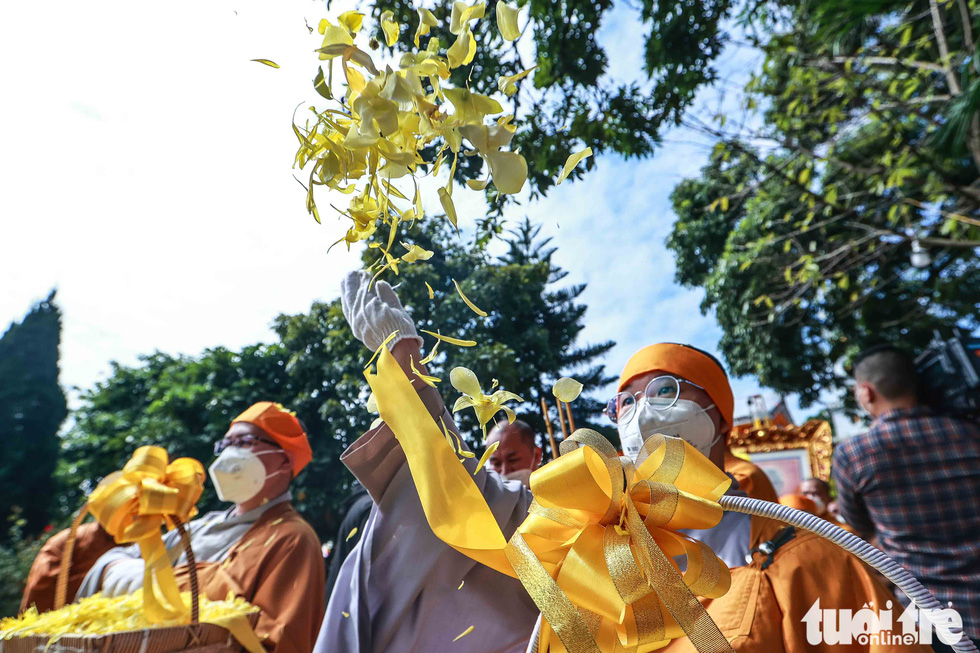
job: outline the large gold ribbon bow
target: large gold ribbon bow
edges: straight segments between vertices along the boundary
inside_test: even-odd
[[[195,506],[202,493],[205,475],[202,463],[190,458],[180,458],[168,463],[167,450],[156,446],[144,446],[137,449],[122,470],[106,476],[89,497],[89,510],[108,533],[120,544],[138,543],[145,565],[143,591],[144,613],[150,623],[178,620],[190,622],[189,612],[181,597],[161,534],[161,527],[174,528],[173,516],[185,523],[198,512]]]
[[[541,611],[544,620],[538,650],[556,652],[651,651],[686,633],[699,651],[731,651],[730,646],[695,596],[721,597],[730,586],[730,571],[707,546],[678,533],[677,529],[714,527],[724,514],[716,500],[728,489],[731,479],[682,439],[659,436],[645,443],[645,457],[636,469],[628,459],[619,457],[610,443],[596,432],[582,428],[561,444],[561,456],[532,474],[531,487],[535,498],[528,516],[509,540],[505,538],[483,496],[390,353],[382,347],[377,374],[365,371],[382,416],[404,450],[426,517],[435,535],[462,553],[505,574],[518,578]],[[682,575],[673,557],[686,555],[687,569]]]

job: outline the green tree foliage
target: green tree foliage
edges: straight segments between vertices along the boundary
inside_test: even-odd
[[[314,459],[293,484],[295,503],[324,539],[334,537],[339,503],[347,496],[352,478],[339,460],[341,452],[368,428],[374,417],[364,409],[369,390],[362,374],[370,353],[352,337],[338,301],[314,303],[308,313],[278,316],[272,326],[278,338],[274,344],[249,346],[237,353],[223,348],[208,349],[198,356],[147,355],[134,367],[114,365],[109,378],[82,395],[82,406],[76,413],[76,423],[65,438],[61,470],[63,512],[72,512],[103,475],[120,467],[137,446],[157,443],[175,456],[192,456],[209,465],[213,446],[236,415],[256,401],[275,400],[294,410],[308,428]],[[391,278],[421,328],[478,340],[482,346],[467,350],[443,343],[432,369],[446,380],[438,387],[450,404],[458,394],[448,383],[448,369],[456,365],[471,366],[488,388],[492,377],[533,403],[562,374],[574,374],[589,386],[601,385],[608,380],[594,359],[609,349],[611,342],[592,347],[577,344],[585,308],[575,302],[583,287],[552,288],[564,274],[551,263],[552,250],[533,242],[535,231],[527,224],[508,257],[521,257],[515,261],[491,259],[482,248],[467,249],[445,225],[432,222],[429,228],[413,231],[413,241],[437,251],[431,263],[403,266],[400,277]],[[576,420],[584,424],[598,416],[598,403],[581,398],[574,406]],[[456,293],[451,279],[459,280],[468,296],[490,314],[484,319],[470,312]],[[199,507],[204,511],[220,507],[209,483]],[[470,415],[462,415],[473,445],[479,446],[478,431]],[[525,405],[528,420],[540,427],[542,423],[534,403]],[[424,281],[431,283],[436,297],[430,301]]]
[[[39,533],[48,522],[54,485],[53,479],[59,448],[58,431],[67,414],[66,398],[58,382],[59,369],[60,313],[52,292],[47,299],[35,305],[20,323],[13,323],[0,340],[0,420],[4,453],[0,461],[0,485],[4,490],[4,501],[0,508],[0,539],[7,538],[10,522],[16,518],[19,531],[29,536]]]
[[[901,2],[876,0],[852,3],[820,2],[756,3],[742,18],[743,25],[766,57],[744,92],[745,117],[719,116],[712,122],[688,115],[685,124],[718,140],[710,162],[696,179],[684,180],[671,196],[678,218],[668,244],[677,257],[677,281],[707,291],[702,309],[715,311],[724,333],[720,346],[735,375],[751,374],[780,392],[800,392],[804,405],[842,384],[840,363],[869,342],[888,340],[914,348],[925,345],[934,328],[977,327],[980,229],[980,91],[975,34],[978,13],[975,0]],[[919,269],[911,265],[913,246],[927,249],[932,260]]]

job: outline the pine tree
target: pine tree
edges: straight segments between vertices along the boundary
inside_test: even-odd
[[[0,537],[8,537],[8,529],[17,520],[18,531],[28,535],[39,533],[46,524],[55,493],[54,473],[58,458],[59,446],[58,431],[67,414],[66,398],[58,382],[59,369],[60,311],[54,301],[55,291],[47,299],[35,305],[20,324],[14,322],[0,339],[0,433],[4,454],[0,459],[0,485],[3,489],[4,499],[0,508]]]

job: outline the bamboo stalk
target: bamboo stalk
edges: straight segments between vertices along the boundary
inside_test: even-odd
[[[559,402],[564,404],[566,410],[569,427],[571,432],[574,433],[576,429],[574,421],[570,407],[570,404],[566,402]]]
[[[548,411],[548,407],[543,394],[541,397],[541,404],[542,416],[544,420],[552,451],[552,457],[553,459],[558,457],[558,451],[554,436],[553,430]]]

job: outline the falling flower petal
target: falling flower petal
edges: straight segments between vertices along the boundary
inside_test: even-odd
[[[481,469],[483,468],[489,459],[497,449],[500,441],[499,440],[490,444],[486,449],[483,455],[479,461],[476,470],[474,471],[474,475]]]
[[[426,330],[422,329],[423,332],[445,342],[459,346],[466,347],[471,347],[477,345],[476,341],[455,338]]]
[[[429,299],[434,299],[434,292],[431,286],[428,282],[424,282],[426,286],[428,291]]]
[[[517,82],[526,77],[538,67],[534,66],[514,75],[508,76],[502,76],[498,78],[498,89],[506,95],[511,96],[515,94],[517,90]],[[502,4],[498,4],[498,9],[501,5]]]
[[[436,383],[442,381],[438,377],[427,375],[422,373],[416,368],[414,360],[410,356],[410,366],[414,374],[425,383],[431,387],[435,387]]]
[[[356,33],[361,30],[363,24],[364,14],[355,10],[351,10],[341,14],[338,18],[339,24],[352,34]]]
[[[553,385],[553,393],[556,398],[563,402],[569,403],[578,398],[583,388],[583,384],[569,377],[562,377]]]
[[[518,11],[518,7],[506,3],[501,0],[496,4],[496,15],[497,25],[502,37],[507,41],[513,41],[517,39],[521,36],[521,32],[517,25]]]
[[[345,541],[349,541],[358,531],[358,527],[354,527],[348,534],[345,539]]]
[[[580,162],[593,154],[591,147],[586,147],[584,150],[574,153],[568,157],[558,178],[556,185],[560,185]]]
[[[409,245],[405,245],[403,242],[403,246],[409,251],[400,257],[403,262],[408,263],[412,263],[419,260],[428,260],[433,256],[434,252],[425,249],[415,244]]]
[[[453,45],[448,49],[447,54],[450,68],[456,68],[460,66],[469,64],[474,58],[476,51],[476,42],[474,37],[468,26],[457,38]]]
[[[444,187],[439,187],[438,192],[439,198],[446,215],[455,228],[457,225],[457,217],[455,207],[450,194]]]
[[[416,47],[419,47],[419,41],[421,37],[429,33],[431,27],[435,27],[439,24],[437,20],[430,10],[422,8],[417,9],[419,20],[419,24],[414,39],[414,43]]]
[[[463,586],[465,581],[461,581],[461,582],[458,588],[457,588],[458,590],[462,589]]]
[[[365,366],[365,369],[369,368],[380,353],[387,345],[391,340],[395,338],[398,333],[397,329],[391,333],[381,344],[377,350],[374,353],[371,358]]]
[[[453,278],[453,282],[459,295],[465,304],[472,310],[477,314],[483,317],[487,317],[488,315],[486,312],[479,308],[468,298],[466,296],[461,289],[458,283]]]
[[[270,67],[277,69],[281,67],[276,63],[270,60],[266,59],[254,59],[250,61],[261,63]]]
[[[348,612],[344,611],[342,611],[342,614],[344,618],[349,618],[350,616],[350,614]]]
[[[397,42],[400,30],[400,26],[393,20],[393,12],[389,10],[382,13],[381,18],[381,27],[385,36],[386,44],[390,47],[394,45]]]
[[[464,29],[468,29],[468,25],[470,21],[482,18],[485,14],[486,2],[481,2],[468,5],[464,2],[456,0],[453,6],[450,19],[450,33],[457,35],[461,33]]]
[[[430,363],[434,360],[438,350],[439,341],[437,340],[435,344],[427,356],[423,358],[419,364],[426,365]]]
[[[472,632],[474,630],[474,626],[470,625],[472,626],[469,627],[461,633],[455,638],[454,638],[453,642],[455,642]]]

